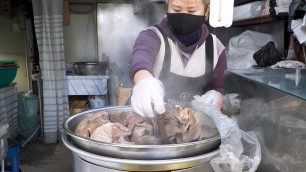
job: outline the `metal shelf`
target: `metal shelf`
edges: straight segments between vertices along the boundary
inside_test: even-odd
[[[235,27],[246,26],[260,24],[268,23],[278,21],[287,20],[288,16],[288,14],[286,13],[281,13],[275,16],[269,15],[256,17],[251,19],[249,19],[238,21],[233,22],[232,27]]]
[[[237,6],[245,4],[252,2],[258,1],[260,0],[235,0],[234,2],[234,6]]]

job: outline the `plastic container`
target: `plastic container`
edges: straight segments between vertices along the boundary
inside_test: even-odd
[[[0,87],[8,86],[8,85],[12,83],[12,82],[15,78],[17,73],[17,68],[19,67],[15,66],[17,67],[0,67],[0,77],[1,75],[0,83]]]
[[[94,109],[104,107],[106,106],[106,102],[104,97],[102,96],[89,96],[89,109]]]
[[[127,102],[131,94],[132,90],[132,88],[126,88],[120,85],[116,88],[115,92],[116,98],[116,105],[118,106],[122,106],[126,105]]]
[[[7,64],[16,63],[18,61],[16,60],[0,60],[0,64]]]

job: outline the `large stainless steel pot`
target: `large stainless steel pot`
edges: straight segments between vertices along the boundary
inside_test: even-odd
[[[99,155],[118,158],[129,159],[152,160],[158,160],[179,158],[190,157],[199,155],[207,153],[217,149],[220,144],[220,137],[218,133],[211,138],[189,143],[177,144],[153,145],[135,145],[113,144],[105,143],[89,139],[76,135],[74,132],[78,124],[84,119],[89,116],[94,112],[99,111],[107,111],[111,113],[114,113],[126,111],[132,111],[132,107],[107,107],[109,108],[104,108],[87,111],[76,115],[71,117],[64,122],[63,127],[65,132],[70,136],[73,143],[75,145],[83,150]]]
[[[219,155],[219,149],[213,151],[208,153],[196,156],[184,158],[177,159],[161,160],[139,160],[121,159],[104,156],[99,155],[87,152],[74,146],[72,142],[71,137],[63,133],[62,138],[63,143],[71,150],[74,155],[74,167],[79,168],[74,171],[89,171],[91,172],[95,170],[98,171],[115,171],[119,170],[130,171],[170,171],[174,170],[185,169],[194,167],[201,166],[201,172],[208,171],[213,171],[209,163],[211,160]],[[117,170],[111,170],[115,168]],[[75,160],[78,159],[78,161]]]

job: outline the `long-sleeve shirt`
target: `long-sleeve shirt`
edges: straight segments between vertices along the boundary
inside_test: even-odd
[[[135,73],[140,70],[146,70],[150,72],[154,77],[154,65],[158,54],[160,49],[161,41],[156,32],[149,28],[139,33],[134,45],[132,54],[131,65],[129,73],[131,80],[133,80]],[[185,46],[187,41],[188,45],[188,39],[194,42],[194,36],[191,35],[189,39],[186,35],[186,37],[180,37],[174,34],[169,25],[166,18],[163,18],[157,25],[161,27],[167,36],[177,44],[181,52],[182,62],[186,65],[195,49],[204,43],[209,33],[206,24],[201,25],[200,34],[195,35],[198,37],[194,44]],[[209,89],[213,89],[219,91],[223,93],[224,81],[224,73],[227,68],[227,65],[224,45],[217,38],[217,49],[219,58],[216,66],[213,73],[213,78],[211,81]]]

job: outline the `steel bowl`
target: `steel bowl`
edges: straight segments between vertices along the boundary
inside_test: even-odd
[[[84,119],[90,116],[93,112],[102,111],[106,111],[110,113],[114,113],[128,111],[132,111],[132,107],[128,107],[110,107],[91,110],[75,115],[66,120],[63,125],[64,130],[71,138],[72,143],[79,148],[88,152],[104,156],[118,158],[127,159],[150,160],[160,160],[182,158],[190,157],[199,155],[207,153],[217,149],[221,142],[219,132],[210,138],[206,139],[202,139],[199,141],[192,142],[180,144],[174,144],[152,145],[132,145],[100,142],[76,135],[74,132],[79,123]]]
[[[106,62],[75,62],[74,64],[73,62],[74,71],[76,75],[107,75],[108,73],[108,63]]]

